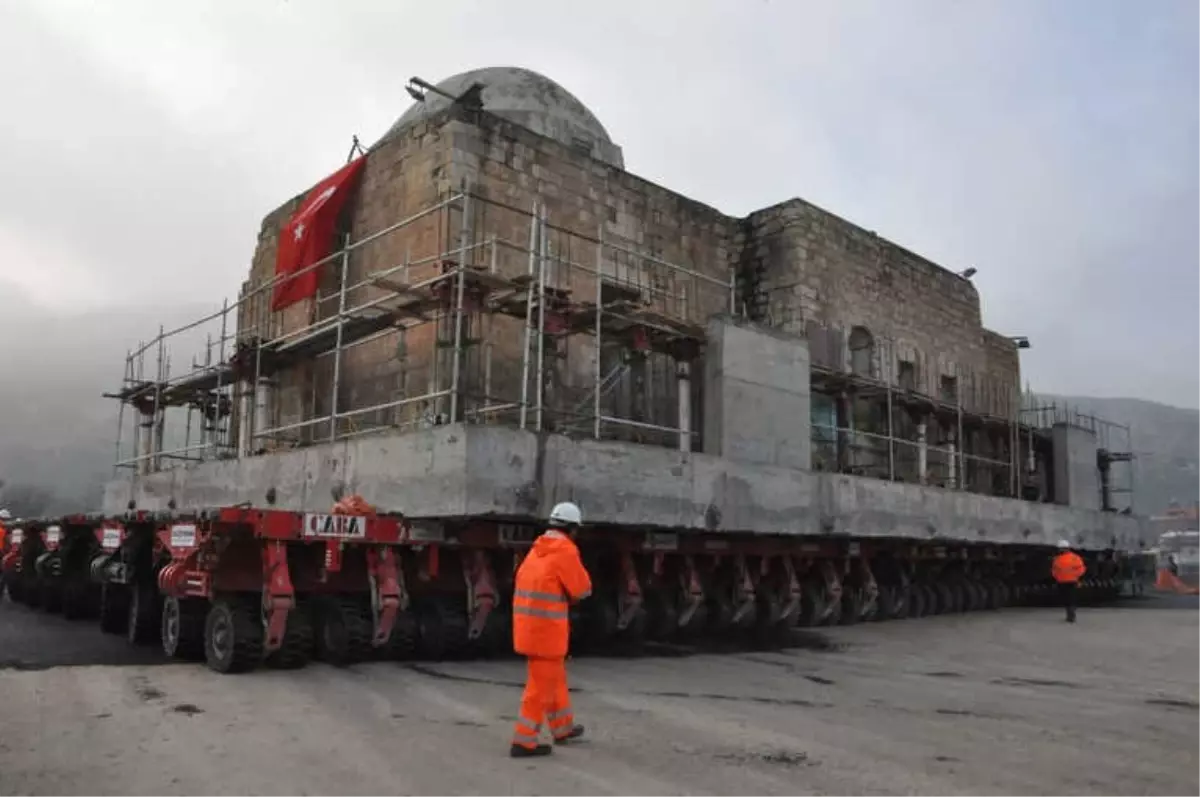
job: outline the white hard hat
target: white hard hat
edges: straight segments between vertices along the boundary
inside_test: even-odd
[[[561,524],[569,526],[582,524],[582,516],[581,511],[577,505],[571,502],[562,502],[555,505],[549,516],[549,520],[551,524]]]
[[[1060,539],[1057,544],[1057,547],[1061,549],[1068,549],[1071,547],[1069,542],[1064,539]]]
[[[7,520],[11,520],[12,516],[9,510],[0,507],[0,521]]]

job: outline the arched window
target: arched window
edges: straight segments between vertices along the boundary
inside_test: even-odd
[[[862,326],[856,326],[851,329],[848,342],[850,354],[850,364],[852,373],[859,376],[874,377],[874,351],[875,345],[873,337],[869,330]]]

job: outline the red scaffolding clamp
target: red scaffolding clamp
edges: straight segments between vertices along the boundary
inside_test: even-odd
[[[286,631],[288,613],[295,607],[295,595],[288,566],[286,545],[280,541],[270,541],[263,548],[263,608],[266,615],[265,623],[266,629],[264,648],[267,654],[279,649],[283,642]]]

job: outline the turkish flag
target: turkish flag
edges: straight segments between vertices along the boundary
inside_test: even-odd
[[[278,311],[299,301],[315,296],[317,292],[320,268],[313,268],[297,276],[292,276],[326,257],[330,254],[338,218],[365,160],[365,156],[356,159],[323,180],[308,192],[300,206],[280,231],[277,249],[275,273],[276,281],[273,288],[272,311]]]

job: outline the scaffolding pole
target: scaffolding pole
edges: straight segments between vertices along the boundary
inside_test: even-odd
[[[450,407],[449,422],[454,424],[458,419],[463,330],[464,324],[464,305],[466,265],[471,232],[470,228],[471,194],[464,189],[460,226],[460,252],[455,289],[455,298],[453,344],[451,367]]]
[[[601,401],[602,366],[603,269],[604,251],[604,230],[602,222],[598,230],[596,250],[595,317],[595,354],[593,412],[593,437],[597,440],[601,439],[602,433],[602,405]]]
[[[546,209],[542,207],[539,229],[538,262],[538,314],[537,337],[536,400],[537,400],[535,430],[540,433],[543,429],[544,413],[544,354],[545,332],[546,276],[546,266],[548,242],[545,221]]]
[[[334,442],[337,434],[343,339],[344,332],[348,274],[349,270],[349,249],[343,246],[341,261],[337,324],[334,350],[333,373],[330,398],[329,440]]]
[[[535,278],[535,268],[538,234],[539,205],[535,199],[532,206],[530,216],[530,232],[529,255],[526,290],[526,307],[522,369],[521,400],[519,426],[524,430],[527,426],[529,382],[529,357],[531,348],[533,301]]]
[[[886,372],[886,406],[887,420],[889,481],[895,481],[895,441],[893,421],[893,393],[894,363],[895,359],[892,340],[887,339],[888,361]]]

